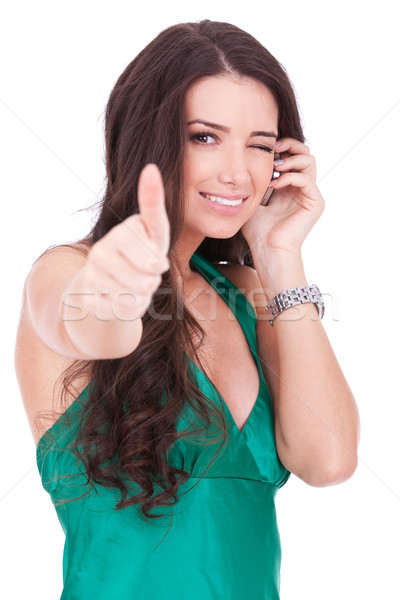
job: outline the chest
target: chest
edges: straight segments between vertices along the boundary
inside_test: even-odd
[[[202,370],[223,398],[239,430],[243,428],[252,410],[258,395],[260,383],[257,367],[249,347],[246,337],[236,316],[222,297],[200,276],[189,284],[185,284],[185,305],[203,329],[206,335],[198,352],[202,365]],[[199,339],[194,340],[197,344]]]

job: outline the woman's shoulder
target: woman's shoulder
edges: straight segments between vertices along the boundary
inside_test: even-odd
[[[33,262],[25,280],[23,291],[23,297],[29,302],[35,294],[43,289],[46,293],[46,288],[53,289],[55,285],[72,271],[77,270],[85,264],[90,248],[87,244],[79,243],[70,243],[51,246],[41,253]]]
[[[85,242],[72,242],[70,243],[58,244],[51,246],[41,253],[35,260],[32,266],[32,270],[38,263],[42,264],[49,259],[53,261],[55,256],[59,260],[68,259],[68,257],[74,256],[78,257],[82,257],[86,258],[89,252],[91,245]]]

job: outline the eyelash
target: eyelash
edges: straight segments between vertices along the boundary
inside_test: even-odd
[[[201,142],[196,138],[205,137],[210,137],[217,141],[218,139],[216,135],[210,132],[204,131],[202,132],[198,132],[190,135],[190,140],[192,141],[196,141],[201,144],[204,145],[208,145]],[[259,149],[269,153],[273,153],[274,151],[272,148],[264,146],[258,145],[254,145],[250,147]]]

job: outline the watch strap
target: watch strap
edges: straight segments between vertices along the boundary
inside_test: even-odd
[[[265,307],[270,324],[272,325],[276,317],[281,313],[287,309],[300,304],[312,302],[315,306],[321,319],[324,314],[324,303],[321,292],[315,284],[310,285],[312,286],[303,286],[289,289],[275,296],[270,304]]]

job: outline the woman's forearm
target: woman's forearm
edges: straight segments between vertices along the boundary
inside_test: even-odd
[[[335,356],[315,306],[311,303],[305,303],[286,310],[276,318],[273,325],[277,344],[279,359],[279,397],[275,405],[276,440],[279,456],[288,469],[312,485],[326,485],[338,483],[350,477],[357,465],[357,451],[359,436],[359,415],[354,398]],[[266,251],[253,256],[258,276],[269,301],[276,295],[290,288],[308,285],[301,257],[277,254],[271,255]]]
[[[112,318],[102,315],[101,306],[101,296],[87,282],[82,268],[71,281],[64,294],[60,308],[59,325],[61,329],[63,339],[73,345],[78,356],[84,356],[94,360],[114,359],[123,357],[134,351],[141,341],[143,330],[142,318],[138,318],[130,320],[119,318],[114,313]],[[93,298],[93,304],[98,307],[92,312],[87,309],[87,297]]]

